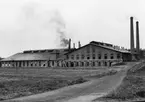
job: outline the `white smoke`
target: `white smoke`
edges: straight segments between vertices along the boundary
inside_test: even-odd
[[[40,33],[45,33],[42,31],[47,31],[49,36],[55,36],[56,41],[55,44],[56,45],[63,47],[66,47],[68,44],[68,40],[66,36],[68,36],[67,30],[66,29],[66,25],[64,20],[62,16],[61,17],[61,13],[57,10],[47,10],[42,8],[40,4],[34,3],[29,3],[25,5],[22,7],[21,20],[20,18],[21,25],[25,28],[23,29],[31,30],[29,31],[33,30],[35,33],[35,29],[38,34],[38,32]],[[50,39],[49,37],[48,40]],[[23,17],[23,21],[22,19]],[[42,35],[44,34],[40,34]]]

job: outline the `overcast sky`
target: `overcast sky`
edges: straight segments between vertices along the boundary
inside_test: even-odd
[[[140,43],[142,48],[145,48],[145,39],[144,41],[145,35],[145,0],[0,0],[0,47],[1,47],[0,54],[1,57],[7,57],[16,53],[21,52],[24,50],[42,49],[57,48],[59,47],[59,37],[62,36],[54,31],[58,28],[63,30],[63,37],[72,38],[72,41],[76,43],[80,40],[82,45],[86,44],[93,40],[98,41],[105,42],[129,48],[130,34],[130,23],[129,25],[130,16],[134,16],[134,29],[135,27],[135,23],[138,19],[140,26]]]

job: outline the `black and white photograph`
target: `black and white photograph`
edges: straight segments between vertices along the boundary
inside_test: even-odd
[[[145,102],[145,27],[145,0],[0,0],[0,78],[0,102]]]

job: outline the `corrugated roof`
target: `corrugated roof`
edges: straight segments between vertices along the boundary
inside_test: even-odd
[[[40,50],[29,50],[25,51],[22,53],[18,53],[11,56],[7,58],[0,60],[3,61],[16,61],[31,60],[56,60],[56,54],[60,55],[58,56],[61,57],[66,53],[71,50],[71,51],[76,49],[71,48],[73,49],[67,50],[69,49],[54,49]]]
[[[55,54],[45,53],[18,53],[16,54],[15,54],[7,58],[0,60],[3,61],[13,61],[26,60],[56,60],[56,55]]]
[[[98,46],[112,50],[124,53],[129,53],[131,52],[125,49],[120,48],[120,46],[115,46],[112,44],[105,43],[99,44],[98,45],[99,42],[93,41],[91,42],[90,43],[90,44],[94,44],[94,45]],[[100,43],[101,43],[102,42],[100,42]]]
[[[130,53],[130,51],[126,50],[118,49],[114,49],[116,48],[106,46],[96,45],[97,46],[98,46],[108,49],[119,52],[124,53]],[[95,44],[94,43],[94,45],[95,45]]]
[[[117,49],[116,49],[110,46],[105,46],[94,43],[90,42],[90,43],[83,46],[73,51],[66,53],[66,56],[68,54],[76,51],[89,45],[93,45],[99,47],[106,48],[104,49],[112,50],[118,52],[125,53],[129,53],[131,52],[127,50]],[[110,43],[110,45],[111,45],[111,44]]]
[[[70,50],[75,50],[75,48],[67,49],[69,48],[61,48],[59,49],[45,49],[41,50],[43,49],[39,50],[26,50],[22,52],[24,53],[57,53],[68,52]]]

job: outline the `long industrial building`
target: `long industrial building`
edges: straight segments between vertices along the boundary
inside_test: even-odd
[[[128,50],[122,47],[116,46],[115,46],[112,44],[95,41],[91,41],[91,42],[83,46],[82,47],[79,41],[78,46],[80,47],[76,48],[74,47],[73,49],[71,46],[71,39],[69,39],[69,41],[68,48],[60,49],[55,49],[37,50],[33,50],[23,51],[22,53],[18,53],[11,56],[7,58],[1,60],[0,65],[2,67],[59,67],[57,68],[62,67],[74,67],[91,68],[89,67],[96,68],[101,66],[105,66],[107,67],[112,66],[113,63],[118,63],[128,61],[136,60],[140,59],[140,55],[139,36],[139,24],[140,23],[136,22],[136,49],[134,46],[134,32],[133,21],[133,17],[131,17],[130,20],[130,50]]]

